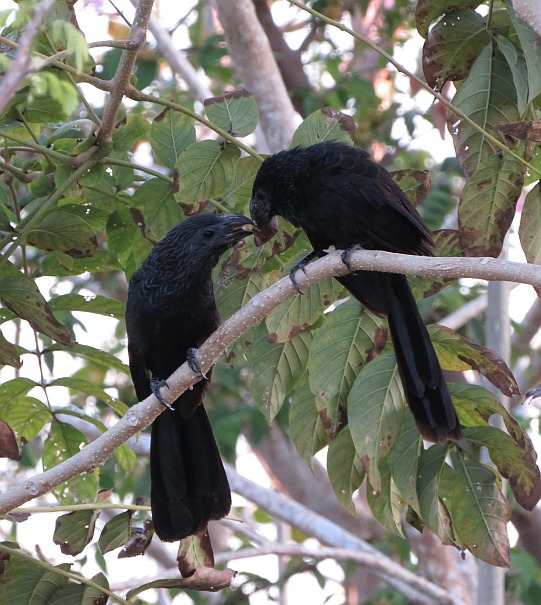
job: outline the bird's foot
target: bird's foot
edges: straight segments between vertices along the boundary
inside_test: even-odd
[[[208,379],[206,375],[203,371],[201,367],[197,358],[197,348],[189,348],[187,351],[187,361],[188,365],[192,371],[199,374],[204,380]]]
[[[353,252],[363,249],[361,245],[356,244],[349,247],[344,250],[341,255],[341,261],[345,264],[347,268],[350,273],[354,273],[355,271],[351,265],[351,256]]]
[[[156,397],[160,403],[169,409],[174,411],[174,409],[170,404],[166,403],[161,394],[160,389],[164,387],[170,388],[166,380],[156,378],[152,377],[150,380],[150,387],[152,392]]]
[[[299,294],[303,294],[295,276],[298,270],[302,270],[306,275],[306,267],[309,262],[318,256],[318,254],[315,250],[310,253],[293,266],[290,271],[290,279],[294,288]]]

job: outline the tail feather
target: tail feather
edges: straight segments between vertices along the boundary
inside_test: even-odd
[[[425,325],[420,315],[414,298],[404,275],[361,271],[339,278],[346,288],[362,303],[377,313],[387,315],[399,371],[407,401],[419,429],[425,439],[437,443],[444,443],[449,440],[458,440],[462,438],[460,426],[442,371]]]
[[[154,421],[152,427],[150,461],[151,483],[151,506],[155,530],[160,539],[167,541],[175,541],[195,533],[204,528],[209,520],[222,518],[228,514],[231,506],[231,495],[226,475],[204,406],[200,404],[191,416],[183,418],[178,411],[170,412],[166,410]]]

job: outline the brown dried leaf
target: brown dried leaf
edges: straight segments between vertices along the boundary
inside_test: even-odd
[[[0,457],[5,457],[11,460],[19,461],[21,457],[14,432],[8,424],[2,420],[0,420]]]

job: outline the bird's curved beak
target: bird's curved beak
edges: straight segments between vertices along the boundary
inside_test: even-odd
[[[222,215],[222,219],[225,233],[229,242],[234,243],[253,233],[254,228],[253,223],[248,217],[240,214],[233,214]]]

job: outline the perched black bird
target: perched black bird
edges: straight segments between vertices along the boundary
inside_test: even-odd
[[[371,159],[368,153],[358,148],[335,142],[323,142],[309,147],[286,150],[265,159],[255,179],[250,206],[251,215],[257,229],[266,229],[275,215],[282,216],[294,225],[305,230],[314,252],[292,270],[292,280],[295,285],[295,271],[304,267],[308,259],[323,255],[330,246],[344,250],[343,260],[349,267],[349,256],[355,247],[418,255],[432,255],[433,241],[429,230],[416,210],[386,170]],[[338,279],[361,303],[378,314],[387,316],[400,374],[407,400],[419,429],[425,439],[440,443],[461,438],[460,426],[438,361],[430,339],[404,275],[364,271],[355,271]]]
[[[130,369],[138,399],[142,400],[153,392],[159,396],[159,387],[187,358],[194,370],[198,368],[195,351],[220,324],[211,279],[211,271],[223,253],[248,234],[247,227],[252,222],[240,214],[223,214],[217,216],[201,215],[190,217],[170,231],[154,248],[130,281],[126,311],[126,322]],[[204,529],[209,520],[223,518],[231,508],[230,488],[207,415],[202,403],[209,380],[203,380],[181,395],[172,405],[172,411],[166,410],[152,423],[150,460],[151,482],[151,506],[156,533],[163,541],[175,541]]]

